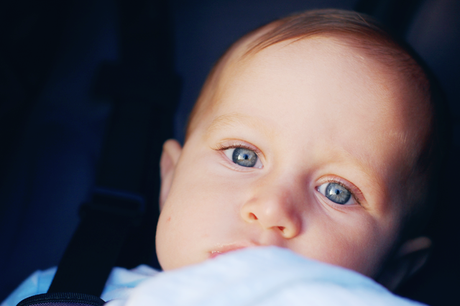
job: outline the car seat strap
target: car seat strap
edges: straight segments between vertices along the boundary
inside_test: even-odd
[[[17,306],[101,306],[106,302],[101,299],[97,297],[91,295],[75,293],[48,293],[32,296],[21,301]]]
[[[72,292],[90,294],[97,297],[101,295],[107,279],[112,269],[115,264],[128,232],[133,225],[140,222],[144,204],[143,198],[137,195],[96,188],[91,203],[82,205],[80,212],[81,221],[68,246],[62,258],[55,276],[47,293]]]

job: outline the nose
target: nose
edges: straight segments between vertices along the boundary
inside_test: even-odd
[[[286,239],[290,239],[295,237],[300,233],[302,224],[301,223],[302,218],[294,202],[287,194],[280,191],[271,190],[271,193],[266,190],[261,194],[254,196],[241,207],[241,216],[247,223],[257,223],[265,230],[271,230],[277,232]]]

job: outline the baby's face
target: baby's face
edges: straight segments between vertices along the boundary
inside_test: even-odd
[[[349,268],[370,276],[375,276],[397,239],[403,217],[408,210],[405,206],[406,170],[410,155],[403,142],[409,138],[414,123],[407,119],[407,98],[381,65],[330,38],[314,38],[292,43],[279,43],[253,55],[246,61],[228,71],[223,77],[215,108],[204,116],[187,141],[175,165],[173,180],[168,193],[162,209],[157,232],[157,251],[161,266],[166,270],[200,262],[234,249],[263,245],[274,245],[286,248],[307,257]]]

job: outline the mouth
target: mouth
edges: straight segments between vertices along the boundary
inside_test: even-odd
[[[209,252],[210,253],[209,258],[214,258],[220,255],[230,252],[250,247],[252,247],[257,246],[253,243],[252,243],[246,242],[248,243],[234,243],[222,245],[217,246],[215,249]]]

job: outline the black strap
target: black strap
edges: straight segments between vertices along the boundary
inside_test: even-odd
[[[96,95],[111,99],[113,103],[105,140],[98,167],[96,186],[104,188],[95,190],[91,203],[83,205],[81,221],[65,252],[48,292],[76,292],[100,296],[112,267],[123,261],[122,266],[131,267],[147,261],[154,250],[155,222],[158,215],[158,164],[162,143],[171,135],[173,114],[178,96],[178,81],[173,71],[173,54],[167,1],[145,0],[122,0],[117,2],[119,11],[120,29],[120,60],[116,63],[103,65],[93,89]],[[144,203],[143,195],[150,204],[146,206],[143,214]],[[138,222],[142,224],[133,230],[132,225]],[[137,256],[126,258],[126,253],[133,254]]]
[[[139,221],[143,207],[143,199],[137,196],[102,190],[97,190],[94,194],[92,203],[83,205],[81,211],[81,221],[66,250],[50,287],[47,293],[68,292],[73,292],[89,294],[100,297],[107,278],[118,257],[121,248],[130,227]]]
[[[101,299],[97,297],[91,295],[76,293],[46,293],[48,294],[43,294],[32,296],[21,301],[17,306],[77,306],[101,306],[106,302]]]

